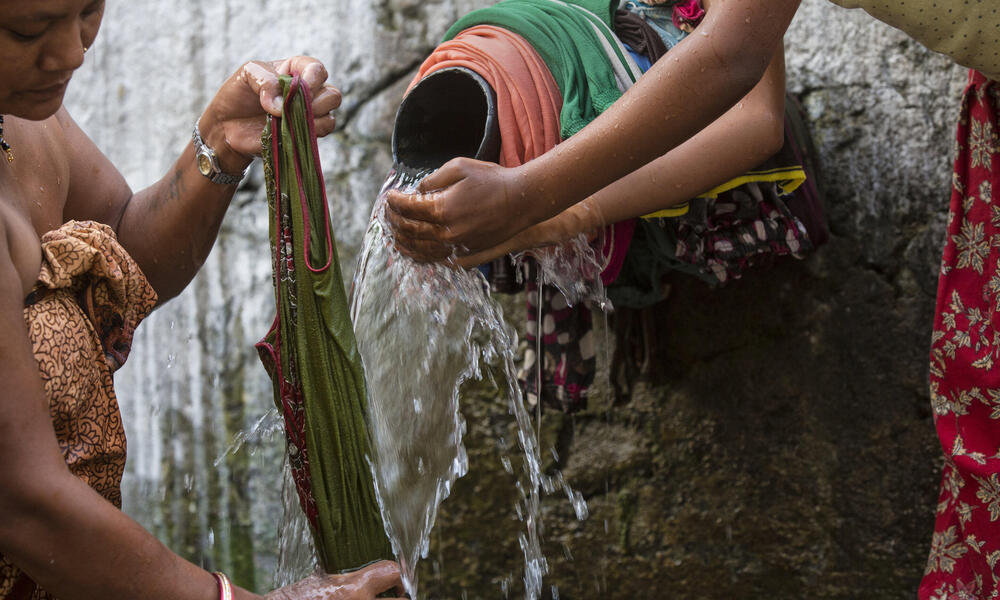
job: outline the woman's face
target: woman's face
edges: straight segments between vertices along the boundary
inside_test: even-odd
[[[0,114],[9,114],[37,121],[52,116],[60,107],[71,76],[83,63],[84,50],[92,44],[97,34],[104,12],[105,0],[0,0]]]

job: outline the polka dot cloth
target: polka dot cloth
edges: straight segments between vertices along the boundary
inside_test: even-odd
[[[846,8],[861,8],[874,17],[903,31],[932,50],[945,54],[961,65],[978,70],[991,79],[1000,80],[1000,3],[996,0],[830,0],[835,3]]]

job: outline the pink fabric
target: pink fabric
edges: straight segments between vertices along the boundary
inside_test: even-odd
[[[686,30],[685,25],[692,27],[697,26],[706,13],[701,4],[701,0],[683,0],[673,8],[672,20],[674,25],[680,29]]]
[[[615,281],[620,273],[636,227],[637,219],[629,219],[614,224],[606,228],[601,254],[603,268],[601,274],[602,283],[606,286]]]
[[[500,165],[507,167],[518,166],[548,151],[561,141],[559,118],[562,102],[560,91],[547,66],[535,50],[523,37],[502,28],[486,25],[480,25],[464,30],[451,40],[444,42],[424,61],[410,85],[410,89],[422,78],[438,70],[451,67],[466,67],[476,72],[486,80],[496,93],[501,140]]]

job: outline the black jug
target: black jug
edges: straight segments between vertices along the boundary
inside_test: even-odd
[[[421,79],[404,98],[397,111],[392,136],[392,154],[396,169],[411,172],[425,171],[438,168],[452,158],[465,157],[491,162],[499,161],[501,140],[495,92],[486,80],[473,70],[463,67],[449,67],[434,72]],[[519,291],[523,285],[517,281],[514,264],[507,255],[491,262],[484,270],[494,292],[511,293]]]
[[[450,67],[433,72],[420,80],[404,98],[397,111],[392,136],[392,155],[396,165],[410,171],[437,169],[452,158],[467,157],[495,163],[499,158],[500,136],[495,93],[489,84],[478,73],[463,67]]]

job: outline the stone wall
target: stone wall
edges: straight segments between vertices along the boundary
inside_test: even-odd
[[[659,357],[651,377],[635,386],[629,403],[613,407],[607,390],[578,416],[543,415],[544,449],[588,500],[591,517],[578,523],[564,497],[545,500],[548,584],[557,585],[560,598],[913,598],[929,546],[940,461],[926,390],[926,361],[937,269],[947,210],[952,129],[965,72],[861,13],[845,11],[820,0],[806,0],[786,39],[789,86],[808,110],[825,171],[832,240],[806,261],[785,261],[717,290],[678,277],[670,300],[655,313]],[[338,131],[320,147],[345,265],[351,266],[372,202],[390,164],[388,144],[393,114],[412,72],[449,24],[482,1],[340,0],[161,2],[110,2],[103,31],[71,88],[68,104],[74,116],[138,189],[163,175],[189,136],[191,125],[219,83],[244,60],[308,53],[322,58],[346,96]],[[189,291],[155,313],[140,330],[133,357],[118,378],[130,443],[126,509],[175,548],[203,564],[236,570],[245,585],[267,589],[278,543],[272,508],[278,503],[280,437],[269,427],[252,428],[270,405],[266,380],[250,345],[266,331],[273,310],[266,245],[266,210],[254,185],[240,193],[216,250]],[[517,596],[520,563],[510,478],[501,466],[496,442],[513,439],[505,408],[488,390],[474,390],[466,401],[471,471],[445,503],[422,576],[422,588],[436,598]],[[225,453],[242,429],[250,432],[241,450]]]

